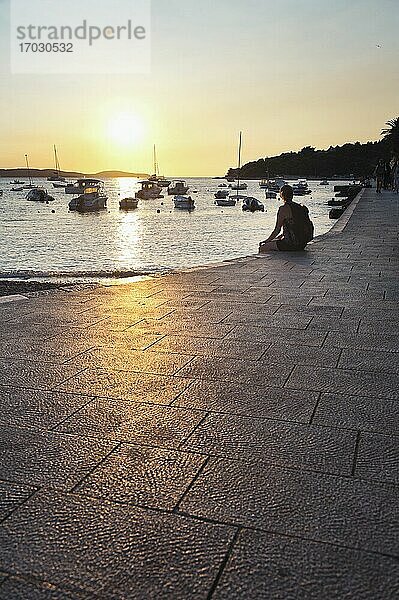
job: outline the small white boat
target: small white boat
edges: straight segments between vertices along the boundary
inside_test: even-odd
[[[174,207],[177,209],[192,210],[195,208],[195,204],[193,199],[189,196],[176,195],[174,198]]]
[[[271,181],[269,186],[269,190],[278,193],[283,186],[287,184],[287,183],[283,178],[279,177],[278,176],[275,180]]]
[[[232,190],[243,191],[243,190],[247,190],[248,186],[245,182],[241,183],[234,184],[230,186]]]
[[[224,188],[228,187],[226,183],[222,183],[217,186],[220,188]]]
[[[265,191],[265,195],[266,199],[276,199],[277,197],[277,192],[272,190],[268,188]]]
[[[24,185],[25,183],[25,182],[17,180],[13,180],[15,181],[12,181],[10,185]]]
[[[81,213],[101,211],[107,209],[107,196],[105,195],[104,184],[101,182],[91,187],[86,187],[83,193],[69,202],[69,211],[76,211]]]
[[[328,180],[324,179],[321,181],[320,181],[319,185],[329,185],[329,184]]]
[[[85,178],[81,179],[78,179],[76,182],[67,184],[66,186],[63,186],[66,194],[75,195],[79,195],[83,194],[86,188],[90,188],[99,185],[103,185],[103,181],[96,179]]]
[[[24,191],[25,188],[23,187],[20,187],[16,188],[11,188],[11,191],[14,192],[19,192]]]
[[[243,202],[242,209],[244,211],[254,212],[259,211],[264,212],[265,208],[263,204],[256,198],[252,197],[246,197]]]
[[[47,193],[49,192],[43,188],[34,188],[36,189],[31,189],[26,196],[26,200],[31,201],[47,203],[49,202],[53,202],[55,199]]]
[[[229,190],[218,190],[214,195],[215,199],[222,199],[227,198],[229,194]]]
[[[162,189],[158,185],[156,182],[150,180],[140,181],[141,186],[141,190],[135,193],[135,197],[138,199],[148,200],[160,198],[164,198],[161,194]]]
[[[270,187],[270,183],[269,179],[262,179],[259,183],[259,187],[262,189],[268,189]]]
[[[138,208],[139,199],[130,197],[129,198],[125,198],[121,200],[120,199],[119,206],[121,210],[133,210]]]
[[[184,196],[188,192],[189,188],[184,180],[176,180],[172,182],[172,183],[168,188],[168,195],[180,196]]]

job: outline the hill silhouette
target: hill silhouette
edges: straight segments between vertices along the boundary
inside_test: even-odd
[[[296,178],[300,177],[315,178],[344,178],[352,176],[357,178],[372,175],[376,164],[381,157],[389,161],[390,155],[390,147],[386,140],[375,142],[368,142],[363,144],[359,142],[345,144],[341,146],[332,146],[326,150],[318,150],[310,146],[305,147],[298,152],[287,152],[276,156],[261,158],[255,161],[249,162],[242,166],[240,178],[245,179],[260,179],[268,176],[273,177],[278,175]],[[227,175],[237,177],[238,169],[230,168]]]

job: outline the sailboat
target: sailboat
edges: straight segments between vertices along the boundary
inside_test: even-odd
[[[55,166],[55,170],[53,175],[48,177],[46,181],[57,182],[66,182],[66,180],[64,177],[60,176],[60,166],[57,154],[57,150],[55,144],[54,146],[54,150]],[[53,186],[56,187],[61,187],[59,186]],[[63,187],[65,186],[60,186]]]
[[[241,162],[242,140],[242,131],[240,131],[239,135],[238,158],[238,167],[237,171],[238,175],[237,182],[234,186],[231,186],[237,193],[234,195],[229,196],[228,201],[230,202],[229,206],[235,206],[236,202],[240,200],[243,200],[247,197],[239,194],[237,192],[243,189],[247,189],[247,185],[240,182],[241,170]],[[226,206],[227,204],[224,203],[220,204],[218,200],[218,205]]]
[[[164,176],[159,175],[159,166],[157,161],[156,148],[155,143],[153,148],[154,162],[154,174],[149,177],[149,181],[156,183],[159,187],[163,188],[164,187],[168,187],[171,183],[171,181],[167,180],[166,180]]]
[[[37,186],[32,184],[32,180],[30,172],[30,168],[27,154],[25,154],[25,158],[28,174],[28,176],[29,184],[24,186],[23,189],[36,189],[37,187]]]

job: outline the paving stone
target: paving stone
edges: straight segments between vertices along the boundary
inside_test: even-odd
[[[0,479],[13,481],[34,486],[49,484],[58,486],[64,489],[69,488],[80,481],[92,468],[117,445],[113,442],[101,440],[96,441],[83,439],[77,436],[48,432],[32,429],[26,429],[8,426],[1,426],[0,433],[2,460],[0,467]]]
[[[264,343],[249,342],[231,339],[227,340],[219,340],[211,338],[204,338],[168,335],[164,337],[150,348],[150,351],[159,352],[174,352],[183,353],[191,355],[204,355],[229,358],[236,357],[244,357],[248,360],[257,360],[262,356],[266,348]]]
[[[375,434],[377,433],[362,433],[360,437],[356,463],[356,468],[355,473],[359,478],[369,479],[396,484],[399,483],[399,437]]]
[[[57,388],[57,391],[61,391],[113,398],[118,398],[126,400],[153,402],[159,404],[168,404],[191,383],[190,379],[179,377],[172,377],[142,373],[96,369],[86,369]]]
[[[399,353],[365,350],[344,349],[340,357],[338,366],[341,368],[382,372],[399,373]]]
[[[270,344],[276,341],[284,341],[288,343],[296,343],[299,345],[322,346],[328,333],[316,330],[302,330],[286,329],[274,327],[270,327],[266,328],[257,326],[245,325],[238,325],[227,335],[226,339],[238,339],[261,342]]]
[[[351,395],[396,399],[399,397],[399,378],[397,374],[378,373],[372,372],[351,370],[335,369],[328,369],[316,367],[302,367],[295,367],[286,384],[288,388],[313,390],[317,391],[345,393]]]
[[[393,352],[399,352],[399,335],[391,334],[374,335],[366,334],[349,335],[337,332],[330,332],[327,337],[325,346],[331,346],[343,348],[363,350],[369,350]]]
[[[312,321],[309,324],[309,329],[318,329],[324,331],[338,331],[346,333],[356,333],[359,327],[360,319],[350,319],[342,317],[340,318],[325,316],[318,315],[313,317]]]
[[[134,335],[151,333],[154,335],[161,336],[170,334],[183,335],[181,334],[189,335],[193,337],[204,337],[209,338],[222,339],[233,329],[233,325],[206,323],[203,318],[201,321],[194,324],[189,320],[175,321],[169,323],[162,321],[143,321],[129,329],[129,334]]]
[[[397,556],[399,549],[398,523],[396,517],[399,504],[396,490],[391,486],[312,472],[300,472],[279,467],[251,464],[212,457],[179,507],[182,512],[228,523],[254,527],[270,532],[351,547],[369,551]]]
[[[99,349],[93,349],[86,353],[80,355],[78,360],[82,368],[89,368],[95,365],[97,369],[108,370],[106,369],[139,372],[144,372],[154,374],[174,375],[178,370],[190,362],[194,356],[174,353],[158,353],[154,351],[148,352],[127,349],[123,351],[118,348],[101,348]]]
[[[399,429],[399,414],[397,408],[397,401],[384,398],[380,399],[373,397],[369,398],[360,396],[351,396],[344,394],[333,394],[323,393],[319,402],[313,418],[313,423],[327,426],[391,434],[395,434]]]
[[[45,582],[33,582],[25,580],[21,578],[13,577],[9,577],[0,587],[0,600],[72,600],[82,600],[88,597],[75,591],[71,592],[57,588],[53,585]]]
[[[62,363],[75,357],[91,348],[93,344],[83,341],[77,343],[72,339],[67,342],[61,339],[56,341],[52,340],[39,341],[21,337],[13,340],[0,341],[0,357],[8,359],[23,359],[40,362]]]
[[[341,600],[345,598],[356,598],[364,600],[374,600],[378,598],[392,600],[397,596],[399,589],[399,569],[396,560],[390,557],[378,556],[355,550],[256,531],[242,530],[213,596],[214,600],[240,600],[244,598],[253,600],[274,599],[288,599],[319,600],[323,598],[330,600]]]
[[[1,406],[0,419],[0,425],[31,426],[46,428],[50,428],[54,426],[90,401],[89,397],[55,392],[15,388],[8,388],[0,386],[0,402]]]
[[[124,503],[128,503],[157,508],[172,510],[188,487],[206,458],[192,453],[123,444],[104,460],[77,488],[77,492]]]
[[[242,318],[241,320],[245,322],[251,322],[253,325],[261,327],[279,327],[289,329],[306,329],[309,324],[310,324],[312,317],[299,313],[296,315],[295,319],[292,319],[283,314],[273,314],[271,315],[257,314],[255,310],[248,318]],[[229,317],[223,322],[227,324],[231,322],[240,321],[240,319],[233,320]]]
[[[34,361],[18,360],[0,359],[0,380],[2,385],[27,388],[50,389],[77,373],[81,370],[79,366],[73,364],[60,366],[56,364],[35,362]]]
[[[205,420],[191,435],[182,447],[188,450],[257,462],[264,461],[282,465],[313,469],[331,473],[350,474],[352,468],[356,438],[356,433],[294,423],[290,423],[232,415],[223,415],[211,414]]]
[[[36,490],[34,487],[22,485],[5,481],[0,481],[0,520],[3,521],[9,514],[12,511],[28,499]],[[1,561],[1,549],[0,551],[0,563]]]
[[[264,361],[253,361],[215,357],[196,357],[187,366],[182,368],[178,374],[184,377],[197,378],[209,380],[223,380],[235,382],[243,384],[254,385],[283,386],[289,375],[293,367],[292,365],[280,364],[271,364]]]
[[[181,442],[187,438],[204,416],[203,412],[180,408],[176,408],[118,401],[100,398],[94,400],[61,424],[58,429],[61,431],[82,436],[105,437],[129,442],[162,446],[172,448],[177,448]]]
[[[70,495],[64,496],[55,492],[50,494],[41,493],[8,519],[7,526],[0,529],[0,545],[2,549],[2,563],[7,570],[42,579],[73,593],[82,591],[105,600],[119,598],[139,599],[146,598],[170,598],[184,600],[189,597],[206,598],[234,534],[234,530],[226,526],[203,523],[178,515],[157,513],[137,508],[118,505],[99,500],[88,503],[83,499]]]
[[[295,421],[307,423],[310,419],[319,396],[319,394],[314,392],[291,390],[276,387],[239,385],[234,383],[213,381],[195,381],[174,401],[173,406],[177,406],[221,413],[231,413],[245,416],[266,417],[290,421]]]
[[[277,362],[282,364],[286,362],[290,364],[327,366],[336,367],[341,349],[331,348],[326,349],[318,347],[292,344],[282,341],[271,343],[271,346],[266,350],[261,359],[263,361]]]

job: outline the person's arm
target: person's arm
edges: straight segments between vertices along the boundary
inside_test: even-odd
[[[273,231],[267,239],[263,242],[260,243],[263,243],[268,242],[273,240],[277,237],[280,232],[283,225],[284,217],[282,213],[282,208],[279,208],[277,215],[276,225]]]

